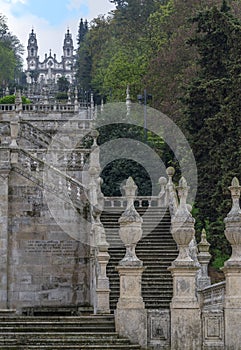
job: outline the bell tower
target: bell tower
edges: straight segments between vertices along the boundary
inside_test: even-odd
[[[32,28],[32,32],[29,35],[27,50],[28,50],[27,62],[28,66],[28,70],[32,71],[37,69],[39,57],[38,56],[38,48],[36,36],[33,29]]]
[[[65,35],[63,49],[63,55],[65,58],[69,58],[73,57],[73,51],[74,49],[72,36],[69,32],[69,29],[68,29],[66,34]]]

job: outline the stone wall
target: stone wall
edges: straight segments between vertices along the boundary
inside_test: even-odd
[[[10,308],[19,308],[28,306],[85,304],[89,304],[89,249],[87,245],[70,237],[67,233],[63,231],[51,214],[41,189],[33,183],[15,172],[11,172],[9,180],[9,220],[8,271],[8,296]],[[81,225],[80,219],[75,225]],[[77,214],[74,220],[78,220]]]

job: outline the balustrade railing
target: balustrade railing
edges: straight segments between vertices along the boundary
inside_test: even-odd
[[[8,112],[15,111],[16,109],[16,105],[12,104],[0,104],[0,113],[1,111],[4,112]]]
[[[31,122],[32,125],[47,132],[49,132],[53,133],[63,127],[64,127],[64,130],[67,134],[67,127],[70,131],[83,130],[90,130],[91,126],[91,120],[89,119],[79,119],[75,118],[67,119],[60,118],[62,119],[46,118],[30,118],[32,119],[26,118],[22,118],[22,120]]]
[[[217,283],[207,287],[200,291],[201,303],[203,309],[210,309],[214,307],[223,309],[224,303],[225,294],[226,282],[224,281]]]
[[[53,112],[60,113],[64,113],[73,112],[78,113],[82,111],[87,111],[87,113],[89,109],[88,106],[80,104],[77,105],[77,109],[76,110],[76,105],[74,103],[68,104],[69,103],[63,104],[57,104],[49,103],[47,104],[41,103],[37,104],[22,104],[21,106],[21,110],[23,114],[36,112],[41,113],[50,113],[48,112],[55,113]],[[0,104],[0,113],[3,112],[8,112],[17,111],[19,107],[15,104]],[[90,119],[90,116],[87,118]]]
[[[12,152],[18,153],[18,161],[13,165],[14,169],[18,171],[22,175],[35,182],[46,190],[51,192],[55,194],[60,198],[66,202],[71,203],[75,203],[76,206],[81,207],[83,206],[83,202],[86,197],[87,191],[81,183],[75,179],[62,172],[58,169],[28,152],[20,149],[12,150]]]
[[[143,208],[148,207],[165,207],[166,205],[165,201],[161,198],[158,196],[137,196],[134,201],[135,207]],[[126,202],[125,198],[121,197],[105,197],[105,207],[108,208],[123,208],[123,210],[126,206]]]
[[[36,149],[38,150],[32,149],[34,150],[28,150],[29,153],[35,157],[45,162],[58,168],[73,169],[77,169],[79,170],[84,169],[83,168],[86,163],[88,158],[91,151],[90,149],[56,149],[52,150]]]

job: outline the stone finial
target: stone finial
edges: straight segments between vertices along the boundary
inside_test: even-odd
[[[125,186],[123,186],[124,191],[127,202],[127,208],[121,216],[119,220],[120,227],[119,232],[120,237],[124,244],[126,248],[126,254],[124,258],[120,261],[119,265],[138,266],[142,266],[142,262],[137,257],[135,253],[135,249],[136,245],[142,236],[142,224],[143,220],[142,219],[136,210],[134,206],[134,201],[136,194],[137,187],[133,179],[130,176],[127,181]]]
[[[189,245],[193,238],[195,233],[194,226],[195,221],[188,209],[187,202],[186,204],[188,193],[189,188],[186,181],[184,177],[182,177],[179,182],[179,186],[177,188],[180,201],[179,205],[175,214],[172,218],[172,225],[171,230],[173,237],[177,244],[179,249],[179,254],[177,258],[174,262],[175,264],[179,263],[186,264],[191,264],[189,263],[197,264],[193,260],[190,255]]]
[[[160,177],[158,181],[158,182],[160,186],[159,198],[159,202],[158,205],[161,206],[166,206],[167,204],[167,200],[166,196],[167,192],[166,191],[167,179],[164,177]]]
[[[167,182],[167,179],[164,177],[160,177],[158,181],[158,182],[161,187],[161,189],[166,186]]]
[[[130,88],[129,85],[127,85],[126,94],[126,102],[127,112],[127,116],[131,115],[130,114],[131,104],[130,92]]]
[[[175,216],[177,216],[187,219],[187,217],[192,217],[187,203],[187,199],[189,188],[189,187],[185,178],[183,177],[182,176],[179,182],[179,186],[177,186],[177,189],[180,202]]]
[[[166,172],[168,176],[168,182],[166,186],[167,192],[167,200],[168,202],[171,215],[172,216],[174,216],[177,210],[178,204],[178,200],[176,191],[175,187],[173,183],[173,177],[175,173],[175,169],[172,167],[168,167],[166,170]]]
[[[240,230],[241,222],[241,215],[240,202],[239,204],[240,199],[241,187],[237,178],[234,177],[231,184],[229,188],[232,198],[232,206],[231,211],[226,215],[228,216],[224,219],[225,225],[225,235],[227,239],[230,243],[232,247],[232,254],[229,260],[226,261],[225,264],[226,267],[232,265],[241,265],[241,234]]]
[[[104,110],[104,100],[102,96],[101,101],[101,114]]]
[[[211,253],[210,255],[209,250],[210,245],[207,240],[206,235],[206,230],[204,229],[203,228],[201,236],[201,240],[198,245],[198,249],[199,251],[198,256],[198,260],[200,264],[201,268],[198,273],[197,278],[197,285],[199,289],[202,289],[210,285],[211,283],[210,277],[208,275],[208,265],[210,261],[211,257]]]
[[[78,99],[78,90],[77,86],[75,86],[74,93],[75,97],[74,102],[74,108],[75,112],[78,112],[79,108]]]
[[[92,91],[91,94],[91,109],[94,109],[94,95]]]
[[[71,104],[71,94],[70,87],[67,92],[68,100],[67,104]]]
[[[166,170],[166,172],[168,176],[169,182],[168,180],[169,184],[173,184],[173,181],[172,180],[175,173],[175,169],[172,167],[168,167]]]
[[[198,244],[199,253],[208,253],[209,251],[210,243],[208,243],[207,239],[206,230],[204,229],[203,228],[201,236],[201,240]]]
[[[137,187],[132,177],[129,177],[126,182],[126,185],[123,186],[124,192],[124,194],[127,200],[127,207],[128,207],[132,206],[134,209],[134,200],[136,196],[136,193]]]
[[[238,216],[239,219],[240,217],[241,212],[239,200],[240,200],[241,187],[239,183],[239,180],[235,177],[234,177],[229,188],[230,192],[231,192],[232,202],[232,206],[231,210],[227,215],[226,221],[234,219],[234,217]]]
[[[92,139],[93,137],[93,142],[92,149],[98,147],[97,141],[99,134],[98,130],[92,130],[91,133]]]

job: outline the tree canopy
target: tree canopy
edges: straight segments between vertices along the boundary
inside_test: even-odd
[[[8,86],[12,84],[18,84],[22,74],[22,58],[21,56],[23,52],[23,47],[20,42],[16,36],[10,33],[7,25],[7,21],[6,17],[0,14],[0,84],[4,87]]]

